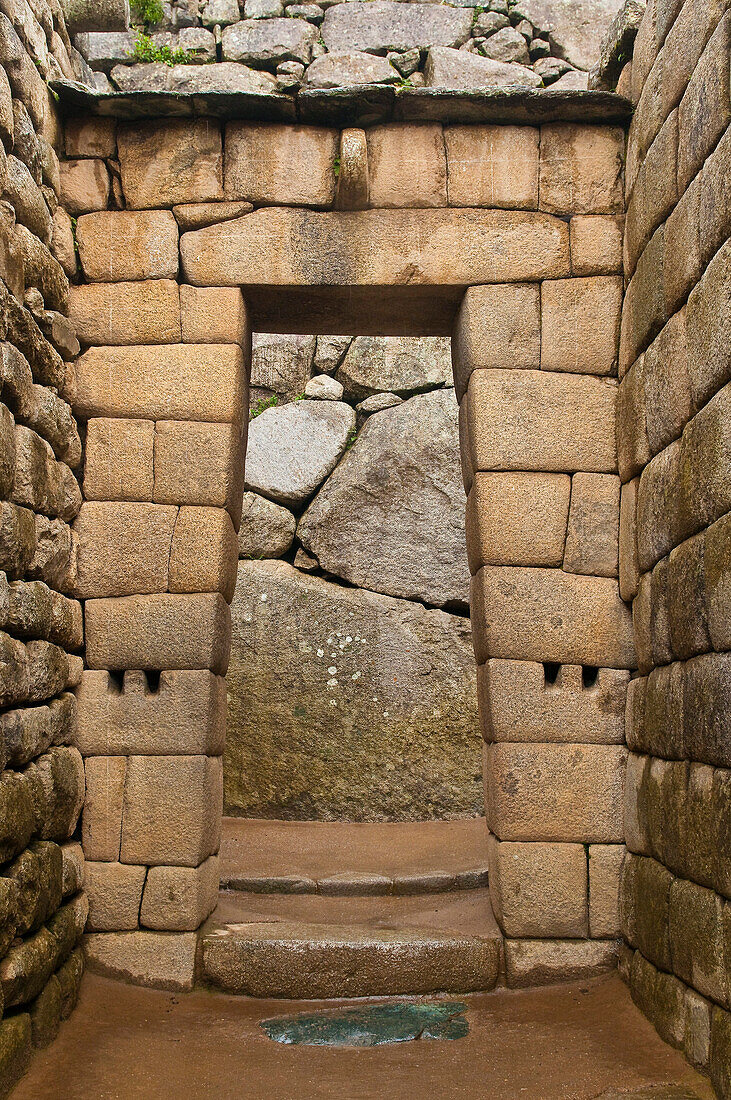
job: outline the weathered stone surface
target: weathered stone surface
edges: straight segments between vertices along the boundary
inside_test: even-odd
[[[29,1008],[33,1046],[37,1048],[43,1048],[49,1045],[57,1036],[61,1019],[61,988],[57,977],[53,974],[42,991]]]
[[[92,933],[85,939],[85,953],[89,970],[136,984],[180,992],[190,991],[193,986],[197,937],[194,933],[174,933],[139,931],[135,932]]]
[[[343,399],[344,388],[340,382],[328,375],[324,374],[315,376],[306,383],[305,390],[305,397],[315,400],[339,401]]]
[[[69,314],[80,340],[89,345],[109,345],[179,343],[181,339],[180,308],[180,297],[178,285],[170,280],[153,280],[125,283],[95,283],[71,287]]]
[[[520,937],[540,936],[547,937],[584,937],[588,934],[587,913],[587,863],[583,846],[579,844],[503,843],[491,835],[489,849],[489,875],[491,900],[495,916],[505,935]]]
[[[247,340],[249,325],[245,302],[239,289],[231,287],[211,287],[201,288],[182,285],[180,289],[180,306],[182,337],[183,343],[241,343],[243,347]]]
[[[178,271],[178,234],[176,221],[170,211],[133,212],[126,211],[104,211],[78,218],[77,237],[80,259],[87,279],[92,282],[116,282],[128,280],[175,279]]]
[[[84,472],[84,495],[87,500],[128,500],[151,501],[153,493],[153,454],[155,427],[153,420],[110,419],[94,417],[87,422],[86,457]]]
[[[77,1002],[84,969],[84,958],[82,950],[79,946],[71,954],[67,960],[59,969],[56,974],[61,990],[61,1019],[67,1019],[75,1007]]]
[[[253,492],[244,492],[241,524],[238,537],[239,557],[246,559],[280,558],[286,554],[292,544],[296,528],[296,519],[289,510]]]
[[[372,0],[366,9],[362,3],[345,3],[330,7],[326,13],[321,32],[327,49],[335,53],[353,49],[384,54],[390,49],[403,51],[417,47],[421,49],[436,45],[458,47],[469,37],[473,13],[465,9],[416,3],[405,5],[384,0]]]
[[[527,66],[503,62],[461,50],[435,45],[429,49],[424,69],[426,87],[470,91],[483,91],[498,87],[539,87],[542,83],[540,77]]]
[[[369,187],[369,205],[373,207],[395,208],[412,207],[439,207],[447,205],[447,168],[442,125],[426,123],[371,127],[367,132],[367,144]]]
[[[85,756],[110,755],[121,760],[128,755],[219,755],[223,749],[225,718],[225,681],[207,671],[162,671],[155,691],[151,690],[144,672],[125,671],[120,689],[106,671],[85,670],[78,691],[78,726],[75,743]],[[107,856],[90,856],[97,859],[111,858]]]
[[[543,282],[541,286],[541,366],[543,370],[602,375],[616,374],[623,284],[621,276],[581,278]]]
[[[108,203],[110,191],[110,182],[109,173],[104,162],[99,159],[64,160],[61,164],[61,188],[60,197],[63,208],[73,217],[93,211],[103,211]]]
[[[248,200],[257,203],[327,206],[333,203],[336,181],[334,168],[339,136],[336,130],[320,127],[269,125],[233,122],[227,125],[225,149],[225,192],[227,198]],[[301,20],[282,20],[292,25],[301,24]]]
[[[0,1071],[2,1075],[4,1086],[11,1090],[16,1083],[22,1078],[28,1068],[32,1055],[32,1031],[30,1017],[27,1013],[21,1013],[5,1019],[0,1024]]]
[[[589,891],[589,932],[592,937],[616,938],[621,934],[619,915],[619,896],[621,871],[625,854],[625,848],[623,844],[590,845],[588,851]]]
[[[615,668],[634,668],[636,663],[630,610],[620,598],[616,581],[609,578],[572,575],[559,570],[545,570],[504,566],[484,566],[472,580],[472,615],[475,632],[475,647],[479,664],[491,657]]]
[[[116,125],[115,120],[95,117],[78,117],[69,119],[64,130],[65,150],[66,156],[71,158],[86,157],[106,158],[116,156]]]
[[[625,697],[630,673],[621,670],[599,669],[594,684],[584,685],[581,666],[561,665],[553,682],[547,680],[545,667],[539,662],[492,659],[478,669],[478,688],[482,711],[483,730],[486,741],[545,742],[563,742],[609,744],[622,744],[624,740]]]
[[[241,562],[233,612],[235,639],[228,685],[230,700],[225,770],[227,812],[257,816],[362,820],[415,819],[479,813],[481,804],[479,740],[468,620],[379,595],[337,586],[322,579],[304,576],[284,562]],[[294,635],[302,640],[298,649],[291,644]]]
[[[324,54],[314,60],[307,68],[305,75],[305,82],[309,87],[322,88],[349,87],[360,84],[395,84],[401,79],[400,73],[386,58],[355,50],[344,50],[331,54]]]
[[[30,785],[22,775],[9,771],[5,771],[0,774],[0,854],[4,862],[14,857],[27,846],[35,830],[32,796]]]
[[[464,552],[463,495],[455,445],[457,437],[457,408],[452,390],[437,390],[370,417],[347,456],[312,503],[300,523],[297,534],[306,549],[315,554],[323,568],[355,584],[394,596],[418,599],[435,606],[467,601],[467,565]]]
[[[70,897],[83,887],[85,862],[83,850],[79,842],[69,842],[61,846],[62,868],[62,874],[61,885],[63,898]]]
[[[217,856],[211,856],[197,868],[179,867],[153,867],[148,871],[140,912],[140,922],[143,927],[168,931],[195,931],[214,909],[218,901],[219,879],[219,865]]]
[[[304,388],[312,373],[312,364],[315,347],[315,337],[274,333],[254,333],[252,343],[251,387],[264,389],[291,400],[302,395]]]
[[[267,409],[250,423],[246,461],[246,486],[280,503],[291,506],[303,503],[318,487],[332,470],[344,452],[349,437],[355,427],[355,412],[343,402],[316,402],[302,401],[276,408]]]
[[[685,982],[717,1003],[728,1004],[728,969],[726,965],[724,943],[724,902],[715,892],[683,879],[675,879],[670,887],[669,910],[670,944],[674,972]]]
[[[139,122],[119,125],[117,141],[124,193],[129,207],[140,209],[222,199],[222,142],[219,128],[206,119],[177,121],[168,119],[164,122]]]
[[[244,217],[183,235],[180,243],[185,279],[196,285],[276,285],[381,286],[402,283],[460,286],[497,282],[519,282],[569,274],[568,225],[556,218],[525,212],[474,210],[382,210],[326,213],[282,208],[264,208]],[[292,243],[288,250],[280,248],[284,238]]]
[[[359,403],[356,407],[357,411],[364,415],[370,415],[375,412],[379,412],[384,410],[401,404],[403,399],[389,392],[375,394]]]
[[[698,285],[691,292],[686,312],[686,326],[689,378],[695,407],[699,408],[723,385],[731,378],[731,240],[724,244],[710,263]]]
[[[86,861],[86,890],[89,900],[89,918],[87,927],[89,932],[135,930],[138,926],[139,914],[146,867],[112,862],[100,862]]]
[[[508,26],[499,29],[486,40],[481,46],[480,52],[486,57],[507,63],[518,63],[526,66],[530,65],[530,58],[526,41],[522,34],[515,28]]]
[[[109,861],[119,861],[123,798],[127,761],[123,756],[94,756],[85,760],[86,784],[86,799],[84,805],[82,823],[82,838],[85,856],[88,860]]]
[[[571,493],[571,480],[567,475],[518,472],[513,474],[491,473],[476,473],[468,498],[466,514],[466,537],[470,571],[474,574],[485,564],[560,566],[563,560]]]
[[[505,955],[507,983],[512,989],[554,983],[558,981],[574,980],[579,981],[615,969],[617,961],[617,941],[587,940],[505,940]]]
[[[617,0],[520,0],[520,12],[535,26],[549,33],[549,40],[557,56],[562,57],[578,69],[589,70],[599,59],[602,42],[617,11]]]
[[[622,170],[625,138],[623,130],[617,127],[567,123],[551,123],[541,128],[540,173],[540,209],[556,213],[575,214],[621,214],[624,209]]]
[[[167,591],[172,538],[178,515],[178,508],[145,503],[86,501],[82,507],[74,528],[78,545],[77,568],[77,591],[80,598],[120,596]]]
[[[73,834],[84,803],[85,780],[83,762],[77,749],[69,746],[54,746],[36,761],[37,773],[45,795],[45,820],[39,832],[41,837],[48,840],[65,841]],[[60,888],[61,865],[59,857],[59,884]]]
[[[240,426],[236,424],[195,423],[183,421],[158,421],[156,427],[153,501],[163,504],[186,504],[228,509],[235,527],[239,526],[242,493],[244,445]]]
[[[449,339],[439,337],[425,337],[417,338],[360,336],[353,340],[336,374],[337,381],[342,382],[347,398],[358,402],[379,392],[392,392],[402,397],[452,383],[452,373]]]
[[[252,204],[242,201],[233,201],[229,202],[195,203],[177,205],[173,209],[173,213],[182,232],[199,229],[218,222],[240,217],[251,211]]]
[[[452,338],[452,360],[457,397],[461,402],[473,371],[479,368],[500,369],[539,369],[541,352],[541,319],[539,286],[531,284],[507,284],[487,286],[475,286],[467,289],[455,322]]]
[[[303,19],[271,18],[264,20],[245,20],[224,28],[222,36],[223,55],[224,61],[239,61],[257,68],[289,61],[293,61],[308,65],[312,57],[312,48],[318,37],[316,28]]]
[[[261,93],[270,94],[277,91],[276,79],[270,74],[237,62],[223,61],[212,65],[197,65],[183,64],[173,66],[169,71],[168,89],[172,92],[204,95],[208,93]]]
[[[618,476],[610,474],[576,473],[572,480],[571,499],[563,566],[567,572],[609,577],[616,577],[618,573],[618,543],[620,496],[620,482]]]
[[[571,219],[570,228],[572,264],[573,273],[578,276],[601,275],[620,273],[622,269],[622,247],[623,219],[621,215],[578,215]]]
[[[481,206],[525,209],[536,209],[538,204],[538,176],[539,130],[533,127],[513,126],[446,126],[444,132],[448,169],[448,188],[449,204],[455,206],[477,207]]]
[[[202,592],[220,592],[228,602],[232,597],[236,581],[237,539],[231,517],[223,508],[200,507],[181,507],[175,526],[170,554],[168,587],[171,592],[189,593]]]

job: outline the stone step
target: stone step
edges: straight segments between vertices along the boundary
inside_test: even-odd
[[[311,999],[489,991],[496,983],[500,969],[501,937],[493,916],[487,890],[459,891],[432,897],[329,898],[316,895],[258,895],[221,891],[218,908],[201,931],[198,981],[229,993],[260,997]]]
[[[329,896],[419,895],[483,888],[487,885],[487,828],[484,818],[442,821],[367,823],[264,820],[224,817],[220,854],[222,888],[260,894],[319,894]]]

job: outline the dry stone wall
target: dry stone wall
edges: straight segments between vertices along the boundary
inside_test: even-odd
[[[71,524],[82,503],[78,477],[82,456],[82,442],[68,401],[68,375],[79,345],[67,316],[69,288],[62,237],[70,224],[60,205],[61,121],[44,79],[54,74],[80,75],[80,61],[69,41],[59,3],[0,3],[0,435],[0,1092],[4,1097],[27,1067],[33,1049],[49,1044],[76,1003],[83,967],[80,941],[87,915],[83,855],[76,831],[85,793],[83,761],[76,746],[76,703],[73,690],[82,675],[83,611],[76,597]]]
[[[629,686],[626,727],[629,751],[625,813],[628,854],[622,889],[622,930],[629,946],[623,962],[634,997],[664,1037],[711,1077],[719,1097],[731,1096],[731,744],[728,719],[729,422],[731,363],[731,191],[731,108],[729,86],[731,14],[726,3],[652,0],[642,21],[627,79],[636,108],[629,136],[626,184],[625,276],[628,282],[622,325],[617,439],[622,492],[620,531],[620,584],[624,598],[632,601],[640,675]]]

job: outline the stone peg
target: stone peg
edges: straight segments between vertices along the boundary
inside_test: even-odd
[[[369,180],[367,147],[365,131],[357,128],[347,128],[342,131],[339,152],[339,166],[335,202],[335,209],[345,211],[367,209],[369,196]]]
[[[73,34],[95,31],[100,32],[127,31],[130,24],[130,13],[129,0],[60,0],[69,32]]]

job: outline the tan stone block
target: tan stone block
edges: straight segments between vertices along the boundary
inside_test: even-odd
[[[61,188],[59,197],[62,207],[73,217],[93,211],[103,211],[107,208],[110,192],[110,183],[108,170],[103,160],[97,159],[80,159],[60,161]]]
[[[662,93],[663,57],[658,57],[653,63],[638,99],[635,111],[629,128],[627,144],[627,157],[625,173],[625,189],[628,199],[634,188],[642,161],[670,111],[663,111]]]
[[[701,236],[705,234],[705,228],[701,233],[700,206],[702,179],[701,175],[691,183],[668,218],[665,227],[665,251],[670,260],[663,268],[663,284],[666,316],[670,316],[684,304],[690,292],[702,274],[703,266],[701,258]]]
[[[225,155],[225,193],[227,198],[244,199],[258,203],[301,206],[305,205],[328,206],[334,201],[336,183],[335,160],[338,150],[339,134],[337,130],[322,127],[232,122],[226,126]]]
[[[151,867],[147,875],[140,913],[141,924],[147,928],[176,931],[196,930],[215,908],[218,902],[219,880],[219,862],[217,856],[211,856],[196,868],[167,866]]]
[[[241,421],[247,392],[243,353],[237,345],[181,344],[177,345],[113,348],[91,348],[77,360],[75,414],[83,418],[98,417],[149,418],[155,420],[185,420],[235,424]]]
[[[540,662],[490,659],[478,668],[478,696],[485,740],[505,742],[561,742],[609,744],[623,744],[626,689],[629,682],[629,671],[599,668],[594,676],[586,678],[581,665],[561,665],[554,676]]]
[[[225,508],[230,512],[235,528],[239,526],[242,502],[245,440],[242,440],[239,426],[234,424],[205,424],[188,421],[159,421],[156,426],[154,467],[155,475],[153,499],[158,503],[191,504]]]
[[[113,862],[86,862],[86,891],[89,901],[89,914],[87,928],[88,932],[121,931],[138,929],[140,907],[147,868],[143,866],[134,866]]]
[[[711,36],[692,75],[679,107],[678,190],[682,194],[731,121],[731,91],[729,79],[729,43],[731,39],[731,12],[727,11]]]
[[[253,204],[243,201],[232,201],[230,202],[221,202],[182,204],[173,208],[174,215],[182,232],[199,229],[218,222],[232,219],[250,213],[253,208]]]
[[[488,826],[500,840],[596,843],[623,843],[623,786],[626,751],[621,745],[539,744],[496,743],[486,747],[485,776]]]
[[[67,157],[73,158],[86,157],[108,158],[116,155],[116,121],[110,118],[90,117],[76,117],[67,119],[64,127],[65,149]]]
[[[86,936],[84,943],[85,958],[89,971],[140,985],[180,992],[193,990],[197,936],[192,933],[162,933],[145,931],[94,933]]]
[[[731,298],[727,290],[731,284],[731,239],[718,252],[707,268],[702,278],[689,297],[686,315],[686,331],[689,373],[694,408],[701,408],[731,377]]]
[[[616,581],[608,578],[580,576],[557,570],[495,566],[485,566],[473,577],[471,590],[474,642],[478,663],[482,663],[490,657],[619,668],[634,668],[635,660],[630,611],[620,598]]]
[[[227,602],[231,601],[235,589],[238,563],[238,540],[229,514],[221,508],[191,507],[182,507],[179,512],[172,541],[169,566],[169,588],[171,592],[221,592]]]
[[[153,455],[155,426],[152,420],[92,418],[87,423],[86,451],[83,488],[86,500],[128,500],[151,501],[153,493]]]
[[[81,598],[120,596],[167,591],[171,546],[178,513],[178,508],[147,503],[89,501],[84,503],[74,525],[77,547],[76,593]]]
[[[587,917],[587,862],[583,844],[502,843],[490,835],[488,853],[490,894],[494,914],[505,935],[513,937],[584,937],[588,934]]]
[[[640,257],[634,274],[626,290],[622,314],[619,359],[619,377],[621,378],[659,332],[668,319],[665,297],[665,287],[666,225],[661,225]]]
[[[466,514],[466,535],[470,571],[475,574],[484,564],[561,566],[563,558],[572,481],[566,474],[510,473],[477,473],[468,496]]]
[[[491,283],[520,282],[568,276],[570,267],[568,225],[550,215],[516,211],[462,209],[406,210],[371,210],[351,212],[321,212],[281,207],[259,209],[243,218],[215,225],[181,236],[181,255],[186,281],[195,285],[308,286],[385,286],[402,283],[458,287]]]
[[[471,376],[466,399],[466,420],[469,460],[474,470],[527,470],[557,472],[593,471],[598,472],[616,472],[616,452],[614,424],[617,387],[611,380],[540,371],[476,370]]]
[[[623,285],[621,276],[599,276],[543,282],[541,286],[541,366],[542,370],[599,375],[616,374]]]
[[[729,127],[713,152],[704,164],[700,179],[700,195],[698,217],[699,226],[702,226],[702,237],[699,241],[701,253],[702,268],[706,266],[717,252],[731,236],[731,127]]]
[[[82,842],[85,858],[94,861],[114,862],[119,860],[124,789],[127,761],[125,757],[113,756],[96,756],[85,759],[86,793],[82,821]]]
[[[627,371],[620,384],[617,397],[616,435],[617,442],[618,467],[621,480],[625,482],[640,474],[652,457],[648,441],[644,379],[644,355],[640,357]]]
[[[577,473],[572,479],[570,508],[563,564],[564,571],[572,573],[615,578],[618,574],[618,551],[620,496],[620,478],[611,474]]]
[[[552,123],[541,128],[539,200],[539,208],[549,212],[565,214],[589,214],[622,213],[624,208],[621,177],[625,139],[623,129],[616,127],[568,123]]]
[[[183,285],[179,288],[183,343],[247,344],[250,337],[250,325],[244,299],[239,288],[227,287],[208,287],[202,288]]]
[[[222,145],[219,125],[210,119],[190,120],[167,120],[135,123],[119,125],[117,140],[124,192],[128,208],[140,209],[222,199]]]
[[[616,940],[538,940],[506,940],[504,944],[507,985],[511,988],[519,988],[570,981],[584,980],[615,969],[617,964],[618,945]]]
[[[85,344],[110,345],[181,343],[181,316],[179,288],[176,282],[161,279],[142,282],[116,283],[94,283],[70,287],[69,315],[79,339]]]
[[[628,206],[625,224],[625,245],[627,261],[626,276],[631,277],[639,256],[660,223],[669,215],[678,199],[677,180],[678,116],[674,110],[663,124],[641,164]]]
[[[619,588],[621,598],[630,603],[637,595],[640,577],[638,560],[636,515],[639,478],[636,477],[622,486],[620,501],[619,536]]]
[[[167,864],[196,867],[218,850],[220,839],[222,803],[222,759],[199,756],[133,756],[129,757],[122,827],[121,860],[127,863],[144,863],[152,866]]]
[[[572,218],[570,224],[570,239],[572,271],[575,276],[607,275],[622,273],[622,248],[624,221],[623,216],[599,215],[579,215]]]
[[[77,260],[72,221],[67,212],[60,205],[53,216],[53,227],[50,247],[52,254],[61,265],[69,280],[77,275]]]
[[[682,309],[669,320],[645,353],[642,377],[645,401],[645,416],[650,452],[653,456],[680,436],[693,411],[691,384],[689,375],[686,330],[686,310]]]
[[[461,472],[465,493],[469,494],[473,483],[474,473],[470,454],[467,413],[467,400],[462,400],[459,407],[458,420],[459,447]]]
[[[724,12],[724,0],[685,0],[663,44],[662,54],[661,107],[665,115],[680,102],[711,34]]]
[[[79,218],[76,232],[80,258],[87,281],[98,282],[135,281],[160,278],[175,279],[178,272],[178,228],[172,213],[165,210],[156,210],[148,212],[108,211]]]
[[[462,399],[473,371],[480,368],[497,369],[539,369],[541,336],[540,327],[540,292],[537,284],[505,284],[488,286],[474,286],[467,289],[455,321],[452,337],[452,357],[454,378],[458,400]]]
[[[448,200],[450,206],[513,208],[534,211],[538,204],[539,129],[525,126],[446,126],[444,132],[448,170]]]
[[[157,681],[152,681],[141,671],[125,671],[121,684],[105,671],[85,670],[77,691],[77,725],[75,744],[84,755],[96,754],[145,755],[220,755],[223,749],[225,734],[226,700],[225,680],[206,671],[162,671]]]
[[[594,938],[617,938],[621,933],[619,915],[619,895],[621,871],[626,850],[623,844],[614,845],[591,845],[588,852],[589,884],[589,934]]]
[[[443,207],[447,205],[447,165],[442,127],[437,123],[374,126],[366,131],[368,157],[369,189],[369,206],[374,207],[399,208],[408,207]]]

